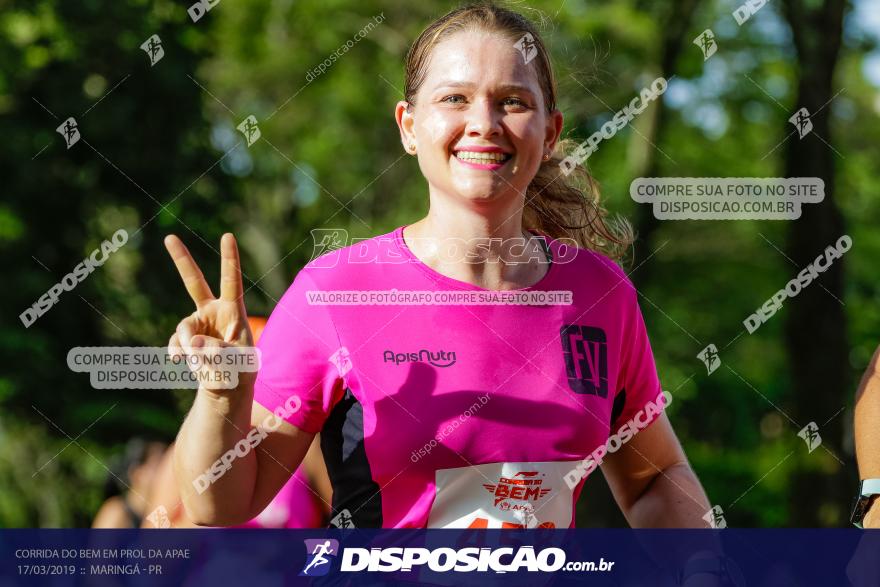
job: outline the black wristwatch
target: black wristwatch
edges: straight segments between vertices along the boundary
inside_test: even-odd
[[[850,520],[857,528],[863,528],[863,521],[868,510],[873,502],[880,493],[880,478],[866,479],[861,481],[859,494],[855,500]]]

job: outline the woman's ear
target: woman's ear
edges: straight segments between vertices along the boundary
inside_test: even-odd
[[[411,103],[404,101],[399,101],[396,106],[395,113],[395,118],[399,129],[402,142],[405,150],[410,153],[414,153],[416,146],[416,136],[414,130],[415,126],[414,113]]]
[[[554,150],[563,129],[563,114],[558,110],[552,110],[547,117],[547,124],[545,138],[545,148],[550,154]]]

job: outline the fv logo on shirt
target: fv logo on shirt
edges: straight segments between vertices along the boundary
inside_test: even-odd
[[[593,395],[606,398],[608,394],[607,351],[607,340],[606,335],[602,328],[577,325],[563,325],[560,330],[563,354],[569,386],[575,393]]]

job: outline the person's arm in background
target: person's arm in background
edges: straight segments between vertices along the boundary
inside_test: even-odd
[[[860,479],[880,478],[880,347],[878,347],[868,367],[862,377],[855,399],[854,430],[856,454]],[[863,521],[863,528],[880,528],[880,508],[875,497],[874,503],[870,507]]]
[[[157,470],[148,498],[147,506],[141,528],[155,528],[156,524],[148,517],[163,506],[172,528],[189,528],[198,527],[187,519],[174,476],[173,463],[173,450],[175,445],[172,443],[167,449]]]
[[[122,496],[114,496],[105,501],[97,513],[91,528],[131,528],[131,518],[127,512],[124,505]]]

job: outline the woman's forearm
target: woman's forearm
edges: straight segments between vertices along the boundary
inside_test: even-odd
[[[707,523],[704,518],[710,509],[709,501],[696,475],[687,463],[678,463],[657,474],[652,482],[641,496],[631,506],[625,514],[630,525],[635,528],[707,528]]]
[[[249,519],[249,511],[257,474],[257,461],[253,450],[243,456],[235,455],[234,446],[246,436],[251,428],[250,423],[253,398],[253,385],[245,385],[238,389],[220,394],[200,389],[178,435],[174,452],[174,471],[181,497],[190,520],[199,525],[229,525],[241,523]],[[222,458],[231,451],[231,455]]]
[[[704,516],[710,511],[711,505],[696,475],[688,463],[683,462],[668,467],[658,474],[640,497],[624,512],[630,525],[635,528],[709,528]],[[694,532],[678,535],[670,544],[670,549],[659,552],[654,541],[644,540],[643,545],[661,568],[666,568],[676,573],[684,571],[689,561],[700,558],[715,558],[723,556],[722,544],[714,532]],[[710,582],[702,584],[713,585],[718,583]]]

